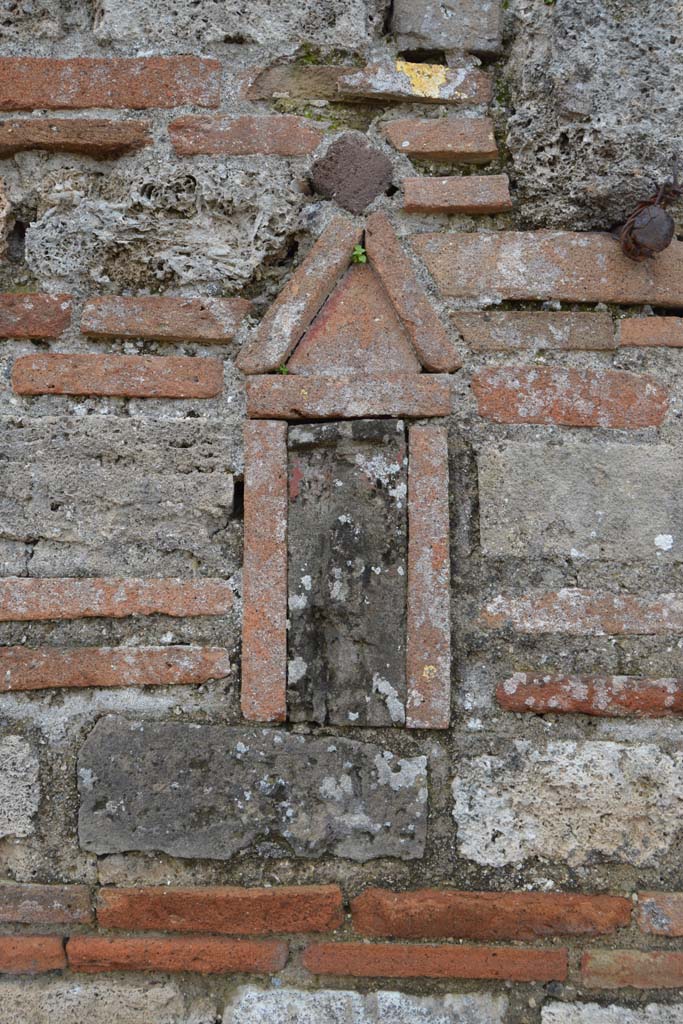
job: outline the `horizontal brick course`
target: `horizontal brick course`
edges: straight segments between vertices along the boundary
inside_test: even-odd
[[[168,108],[185,105],[215,107],[219,104],[220,65],[217,60],[190,56],[159,56],[134,58],[74,58],[62,60],[32,57],[0,57],[0,110],[115,108],[131,109]]]
[[[205,615],[209,616],[224,615],[232,608],[233,594],[227,581],[216,579],[98,579],[6,577],[0,580],[0,621],[63,620],[91,617],[121,617],[160,614],[178,617]]]
[[[0,936],[0,974],[37,974],[66,968],[66,959],[62,937],[56,936],[44,936],[23,935],[19,936]]]
[[[73,924],[90,923],[93,918],[89,887],[78,885],[0,884],[0,922],[5,923],[40,925]]]
[[[650,934],[672,937],[683,937],[683,892],[640,892],[637,907],[636,918],[641,931]]]
[[[517,673],[498,685],[496,693],[498,703],[506,710],[516,712],[586,714],[601,717],[661,717],[670,715],[683,714],[683,681],[675,679],[647,679],[623,676],[553,676],[546,674]]]
[[[47,647],[35,649],[20,647],[0,647],[0,692],[37,690],[49,688],[67,688],[166,685],[181,684],[194,685],[228,676],[231,670],[228,651],[223,649],[179,646],[151,648],[78,648],[68,649]]]
[[[37,339],[58,337],[69,325],[71,320],[71,297],[67,295],[52,296],[38,293],[32,294],[21,294],[5,293],[0,295],[0,338],[20,338]]]
[[[629,318],[619,321],[619,337],[621,346],[642,346],[683,347],[683,317],[660,317]]]
[[[247,414],[252,417],[290,420],[359,418],[377,416],[417,418],[449,415],[452,406],[451,379],[444,375],[402,375],[381,377],[320,377],[282,376],[252,377],[247,382]]]
[[[249,116],[238,117],[189,115],[177,119],[169,125],[169,134],[172,145],[178,155],[273,155],[285,157],[299,157],[312,153],[323,138],[323,130],[315,127],[308,120],[293,115]]]
[[[490,76],[478,70],[469,68],[452,68],[442,65],[414,63],[398,59],[393,63],[371,64],[364,68],[346,69],[337,82],[338,96],[342,99],[367,99],[446,103],[462,106],[470,106],[486,104],[492,100],[492,81]]]
[[[301,99],[338,99],[338,80],[349,71],[348,67],[339,65],[310,65],[290,64],[263,68],[252,68],[247,71],[242,91],[244,98],[251,100],[266,100],[276,98]]]
[[[116,121],[101,119],[84,119],[42,118],[37,119],[3,120],[0,124],[0,157],[7,157],[21,151],[42,150],[49,152],[68,152],[99,159],[112,159],[143,148],[152,142],[148,121]]]
[[[354,929],[361,934],[373,937],[418,938],[455,938],[479,940],[529,940],[560,935],[591,936],[609,933],[630,923],[632,904],[627,898],[557,893],[505,893],[428,889],[402,893],[379,889],[368,889],[351,903]]]
[[[502,351],[510,352],[534,350],[592,350],[615,349],[617,345],[612,318],[608,313],[561,312],[557,313],[516,311],[512,312],[486,312],[464,313],[458,311],[452,314],[453,323],[471,350],[477,352]]]
[[[493,131],[493,122],[488,118],[474,118],[441,117],[432,119],[404,118],[390,121],[382,127],[384,135],[395,149],[410,157],[447,163],[469,163],[480,164],[495,159],[498,153]]]
[[[104,339],[132,337],[173,342],[227,342],[233,338],[241,322],[251,309],[251,304],[247,299],[235,298],[142,296],[138,297],[109,296],[89,300],[85,305],[80,326],[81,332],[91,337]]]
[[[99,925],[106,928],[183,932],[212,932],[216,934],[251,935],[304,932],[323,932],[335,930],[343,922],[342,895],[338,885],[263,888],[214,887],[178,888],[167,887],[128,889],[104,888],[100,890],[97,914]]]
[[[79,355],[56,353],[42,353],[19,357],[14,363],[12,371],[12,385],[16,393],[26,395],[85,395],[115,397],[170,398],[208,398],[217,396],[223,389],[223,364],[220,359],[176,356]]]
[[[577,427],[600,427],[616,429],[629,429],[661,425],[668,410],[668,394],[666,389],[650,376],[615,370],[580,370],[551,367],[519,367],[487,368],[475,374],[472,380],[472,388],[478,403],[478,411],[481,416],[502,423],[554,424]]]
[[[505,212],[512,209],[508,175],[503,174],[482,176],[475,175],[461,176],[404,178],[403,182],[404,196],[403,208],[409,213],[483,215]]]
[[[145,937],[111,938],[92,935],[70,937],[66,946],[69,967],[76,972],[94,973],[106,971],[147,971],[192,972],[202,974],[247,973],[269,974],[281,971],[287,960],[288,948],[286,943],[278,940],[245,940],[210,937],[197,938],[186,937],[149,938]]]
[[[516,981],[541,981],[564,980],[567,975],[567,952],[563,949],[523,949],[485,946],[381,944],[352,943],[317,943],[307,947],[303,957],[303,965],[314,974],[338,975],[360,977],[413,978],[460,978],[493,979]]]
[[[587,988],[612,989],[627,987],[642,989],[679,988],[683,985],[683,952],[651,952],[628,950],[605,950],[601,949],[585,953],[581,961],[581,981]]]
[[[533,634],[606,635],[665,635],[683,632],[683,594],[675,593],[639,596],[628,593],[614,593],[575,588],[566,588],[555,592],[541,592],[516,596],[499,595],[490,601],[481,615],[483,624],[492,628],[512,628],[520,632]]]
[[[440,291],[445,297],[460,298],[496,297],[502,300],[541,300],[552,299],[588,303],[599,302],[632,304],[645,303],[665,307],[680,307],[683,303],[683,243],[676,241],[655,260],[636,263],[625,257],[617,241],[609,234],[541,230],[525,232],[427,233],[414,236],[413,247],[424,260]]]

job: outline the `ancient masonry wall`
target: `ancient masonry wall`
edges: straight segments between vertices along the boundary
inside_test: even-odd
[[[680,0],[279,0],[7,0],[0,12],[0,1024],[328,1024],[681,1024],[683,1020],[683,453],[683,241],[643,265],[627,261],[609,231],[683,150],[683,11]],[[368,533],[347,531],[356,510]],[[335,480],[354,505],[329,492]]]

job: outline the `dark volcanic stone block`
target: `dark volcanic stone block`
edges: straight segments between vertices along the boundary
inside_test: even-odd
[[[289,430],[289,595],[288,700],[290,720],[347,725],[386,726],[405,722],[406,675],[405,670],[407,523],[406,501],[407,485],[406,439],[403,422],[395,420],[364,420],[295,426]]]
[[[324,155],[312,165],[311,180],[316,192],[335,201],[345,209],[358,215],[378,196],[387,190],[392,180],[392,163],[384,153],[370,145],[366,138],[360,134],[348,133],[335,140]]]

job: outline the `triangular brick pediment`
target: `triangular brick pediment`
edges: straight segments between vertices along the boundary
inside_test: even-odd
[[[318,376],[434,372],[452,372],[460,366],[457,351],[435,312],[386,215],[378,213],[370,216],[364,232],[345,217],[337,216],[325,230],[264,316],[253,340],[241,351],[236,365],[246,374],[265,374],[284,369],[292,373]],[[354,247],[364,245],[368,263],[353,264]]]

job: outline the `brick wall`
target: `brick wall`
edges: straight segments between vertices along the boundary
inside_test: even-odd
[[[380,1024],[677,1024],[683,1019],[682,682],[683,609],[682,382],[683,241],[639,265],[626,259],[609,230],[665,167],[652,165],[651,125],[625,143],[623,133],[643,115],[627,74],[634,16],[627,2],[599,0],[590,25],[579,2],[383,0],[226,3],[17,0],[0,13],[0,932],[0,1024],[190,1024],[337,1021]],[[624,86],[605,88],[599,135],[632,170],[604,188],[586,167],[603,165],[588,53],[596,46]],[[682,55],[647,0],[639,24],[651,45],[654,79],[666,63],[677,82]],[[563,90],[539,87],[538,53],[563,71]],[[575,81],[564,54],[575,45],[580,73]]]

